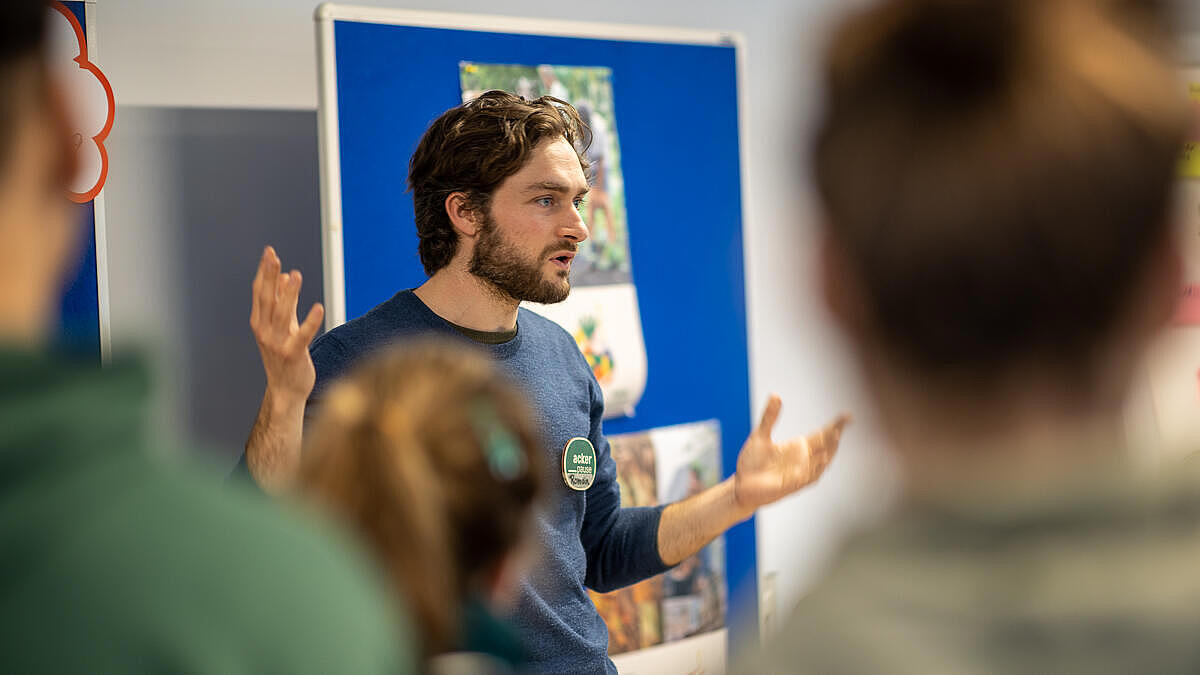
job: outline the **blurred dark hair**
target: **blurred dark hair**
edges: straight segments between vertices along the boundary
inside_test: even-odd
[[[0,6],[0,66],[7,66],[13,62],[41,50],[45,37],[48,7],[46,0],[6,0]]]
[[[14,128],[18,93],[14,86],[16,70],[32,57],[40,56],[45,44],[48,6],[46,0],[4,0],[0,5],[0,164],[8,160]]]
[[[1154,2],[1119,0],[894,0],[852,16],[834,35],[825,60],[826,107],[815,141],[815,171],[827,227],[864,289],[874,337],[897,357],[927,373],[990,375],[1022,362],[1056,366],[1075,373],[1087,372],[1093,352],[1123,316],[1155,250],[1169,235],[1169,199],[1187,120],[1168,54],[1170,47]]]
[[[564,138],[576,148],[586,172],[587,164],[578,147],[586,132],[577,112],[570,104],[547,95],[531,101],[506,92],[494,90],[442,114],[426,131],[410,161],[408,185],[413,197],[420,258],[427,274],[431,275],[449,264],[457,250],[458,238],[445,208],[445,199],[454,192],[465,192],[472,208],[487,213],[492,192],[507,178],[521,169],[536,146],[545,139]]]

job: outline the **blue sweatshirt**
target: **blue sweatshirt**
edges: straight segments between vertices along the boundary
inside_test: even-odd
[[[549,506],[537,519],[538,534],[544,549],[540,564],[523,584],[516,612],[510,617],[531,658],[533,672],[560,673],[616,673],[607,655],[608,631],[584,587],[604,592],[631,584],[667,570],[657,551],[657,532],[662,507],[622,508],[614,461],[601,427],[603,392],[572,337],[557,324],[522,307],[518,315],[516,336],[500,344],[480,344],[527,393],[547,444],[544,457],[551,480]],[[317,339],[310,348],[318,377],[313,398],[364,355],[398,340],[432,334],[450,339],[468,340],[454,326],[434,313],[411,291],[403,291],[358,318],[336,328]],[[592,442],[597,454],[597,474],[593,486],[584,492],[569,489],[562,478],[562,453],[568,440],[584,436]]]

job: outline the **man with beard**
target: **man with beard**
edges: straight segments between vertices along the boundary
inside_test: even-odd
[[[544,551],[538,571],[524,583],[513,621],[538,672],[615,673],[606,653],[607,630],[584,588],[607,592],[660,573],[694,554],[729,527],[750,517],[756,509],[816,481],[834,455],[845,418],[808,437],[775,444],[769,435],[781,408],[779,398],[771,397],[759,426],[745,442],[734,476],[711,489],[667,507],[621,508],[615,466],[601,430],[602,391],[572,337],[556,324],[518,305],[523,301],[554,304],[567,298],[572,257],[589,232],[579,212],[588,191],[585,161],[575,146],[585,130],[574,108],[550,96],[532,101],[495,90],[443,114],[425,133],[410,162],[409,187],[413,194],[420,256],[429,278],[421,287],[403,291],[358,318],[328,332],[306,349],[323,316],[318,304],[301,324],[295,312],[301,280],[299,272],[280,273],[280,261],[270,247],[264,252],[255,281],[251,322],[263,359],[269,385],[247,447],[244,463],[261,487],[276,492],[291,482],[299,459],[306,402],[362,356],[386,344],[420,335],[433,334],[475,343],[497,360],[528,393],[546,439],[545,470],[558,477],[536,525]]]

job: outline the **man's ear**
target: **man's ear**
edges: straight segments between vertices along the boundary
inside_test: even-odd
[[[472,238],[478,233],[481,224],[477,208],[473,207],[466,193],[460,191],[449,194],[444,203],[444,207],[455,230],[462,236]]]
[[[869,319],[868,305],[856,267],[847,257],[844,246],[827,231],[823,231],[820,235],[819,262],[819,282],[824,303],[841,328],[853,337],[862,338],[866,332]]]

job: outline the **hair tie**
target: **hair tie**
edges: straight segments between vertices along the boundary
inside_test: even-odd
[[[527,462],[516,439],[508,429],[502,424],[492,404],[484,400],[477,400],[471,405],[470,416],[472,425],[483,450],[490,471],[495,478],[504,481],[513,480],[523,475],[527,468]]]

